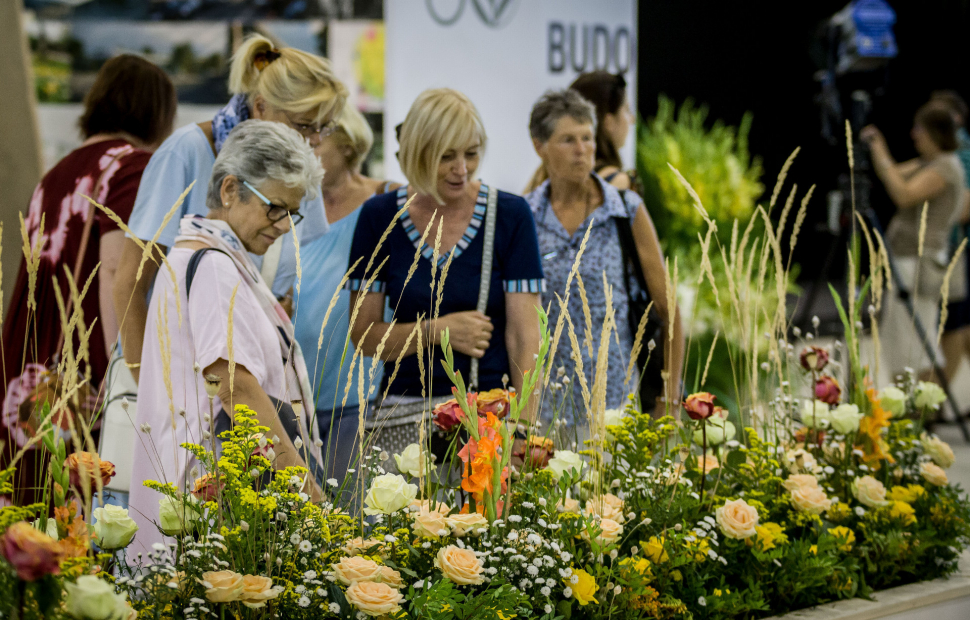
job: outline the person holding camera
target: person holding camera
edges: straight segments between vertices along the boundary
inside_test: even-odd
[[[918,371],[928,369],[934,362],[942,362],[937,342],[941,289],[950,252],[949,241],[951,227],[959,216],[963,202],[965,181],[963,167],[956,153],[958,145],[953,115],[947,107],[932,101],[917,109],[910,134],[919,157],[898,164],[892,156],[880,131],[870,124],[861,131],[860,138],[869,145],[874,169],[897,210],[887,229],[886,240],[895,260],[895,268],[905,288],[885,298],[881,331],[893,340],[893,346],[883,347],[883,361],[893,378],[909,367]],[[909,296],[936,359],[930,360],[905,304],[904,295]]]

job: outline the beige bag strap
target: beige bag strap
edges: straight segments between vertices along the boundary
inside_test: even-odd
[[[486,209],[482,266],[477,310],[484,314],[487,309],[494,255],[494,241],[497,212],[497,189],[493,186],[489,188]],[[478,380],[479,362],[478,358],[471,359],[469,390],[478,390]]]
[[[264,255],[260,271],[263,279],[271,290],[272,289],[280,261],[282,252],[283,239],[285,235],[282,235],[273,242]]]
[[[95,205],[90,203],[80,241],[79,248],[72,273],[75,283],[78,282],[86,253],[95,217]],[[96,201],[100,192],[104,178],[111,166],[130,151],[123,151],[114,156],[107,166],[103,169],[94,187],[90,197]],[[68,298],[66,306],[66,314],[69,319],[73,309],[73,296]],[[59,352],[63,345],[65,335],[62,330],[55,351]]]

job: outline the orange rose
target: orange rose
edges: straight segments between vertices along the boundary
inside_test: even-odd
[[[35,529],[27,522],[21,521],[9,527],[0,540],[0,552],[16,571],[19,579],[26,581],[35,581],[49,574],[60,574],[60,561],[63,555],[57,542],[46,534]]]
[[[68,456],[66,461],[70,471],[70,484],[77,489],[83,489],[82,483],[90,489],[96,488],[96,480],[100,478],[102,488],[115,476],[115,467],[110,461],[102,461],[96,453],[86,452],[76,452]]]

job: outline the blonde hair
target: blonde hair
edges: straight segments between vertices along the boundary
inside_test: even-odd
[[[332,137],[341,147],[349,146],[352,154],[346,158],[346,165],[353,170],[357,170],[373,145],[374,137],[372,129],[362,114],[353,105],[346,105],[336,120],[336,129]]]
[[[481,151],[485,149],[487,138],[482,121],[475,106],[464,94],[449,88],[427,90],[420,94],[412,105],[401,127],[399,160],[403,174],[418,191],[431,196],[438,202],[444,204],[437,190],[437,173],[440,160],[447,151],[453,149],[463,149],[477,140]]]
[[[256,96],[260,95],[271,105],[284,111],[300,114],[315,111],[315,119],[319,124],[336,117],[345,105],[348,90],[335,76],[328,60],[293,48],[276,49],[268,38],[255,33],[244,40],[232,58],[229,81],[229,91],[233,94],[245,94],[251,107]]]

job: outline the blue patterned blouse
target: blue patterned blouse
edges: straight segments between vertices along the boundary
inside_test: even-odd
[[[558,322],[560,311],[555,295],[565,298],[566,281],[588,226],[592,223],[592,230],[578,270],[585,288],[593,327],[593,356],[599,349],[601,328],[606,316],[606,301],[603,273],[612,289],[612,299],[615,312],[616,332],[610,336],[608,363],[606,408],[620,408],[626,405],[628,395],[635,390],[637,375],[635,370],[628,385],[624,381],[634,340],[628,322],[628,294],[624,281],[621,249],[614,217],[628,217],[632,220],[643,200],[632,191],[625,192],[626,202],[617,189],[594,174],[602,189],[604,201],[572,235],[568,234],[551,207],[548,180],[526,196],[535,219],[543,270],[547,285],[547,293],[543,294],[543,306],[549,308],[549,323],[551,331]],[[548,425],[558,410],[558,418],[569,424],[586,421],[584,401],[572,359],[568,334],[565,330],[559,342],[554,368],[565,367],[565,376],[571,379],[565,389],[548,391],[544,394],[541,414],[544,425]],[[574,277],[571,287],[568,309],[582,352],[584,374],[591,392],[596,362],[590,357],[586,342],[586,324],[578,282]]]

